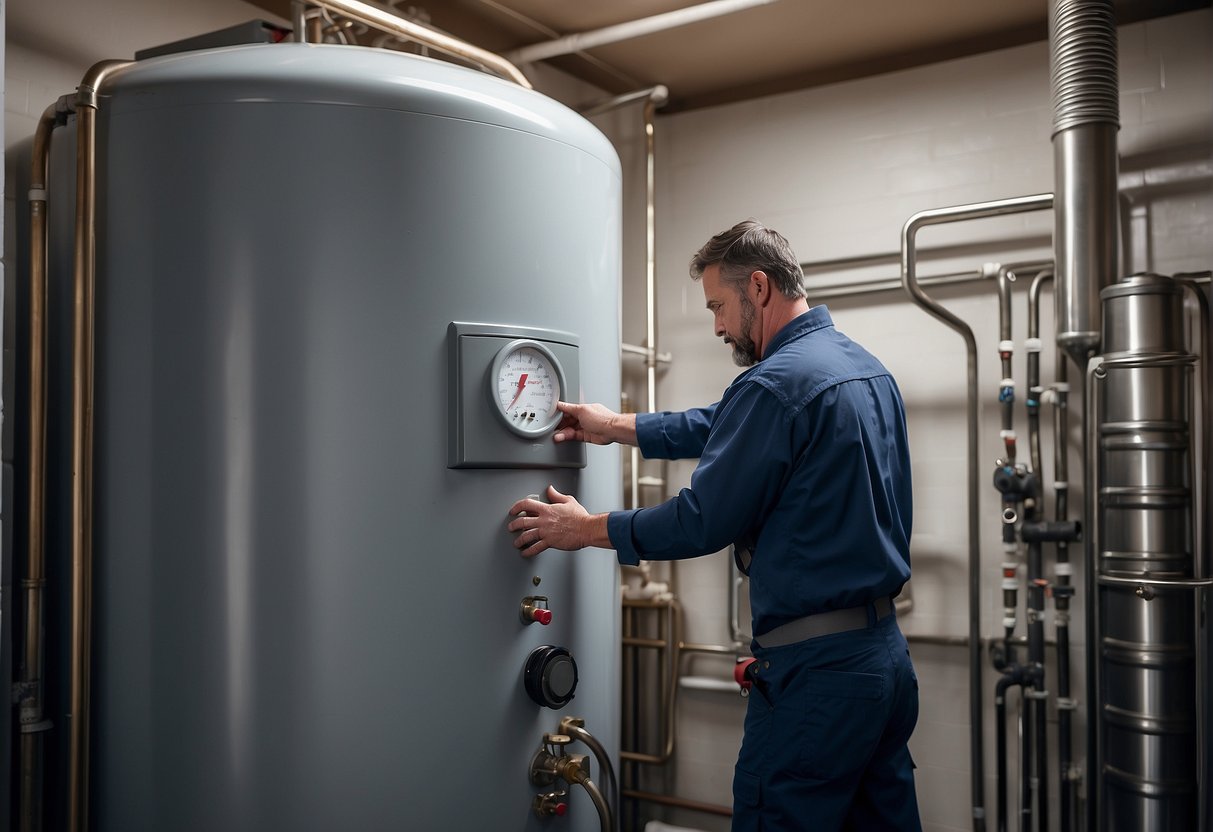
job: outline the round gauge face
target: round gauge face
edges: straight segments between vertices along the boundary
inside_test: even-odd
[[[524,437],[538,437],[553,430],[561,417],[556,405],[563,395],[563,374],[559,364],[548,348],[534,340],[517,340],[506,345],[498,352],[490,372],[490,394],[497,412],[510,430]]]

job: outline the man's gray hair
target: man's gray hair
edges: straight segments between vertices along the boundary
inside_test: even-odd
[[[699,280],[707,267],[719,264],[721,276],[725,282],[739,287],[745,283],[753,272],[759,270],[765,272],[781,294],[790,299],[806,297],[803,282],[803,273],[797,258],[786,238],[754,219],[748,219],[712,237],[691,259],[690,272],[693,279]]]

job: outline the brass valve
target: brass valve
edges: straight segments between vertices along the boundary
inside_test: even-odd
[[[571,742],[571,738],[562,734],[545,734],[542,747],[538,750],[532,759],[530,767],[530,778],[534,785],[545,786],[550,785],[558,779],[562,779],[568,782],[582,782],[590,776],[589,759],[584,755],[570,755],[565,753],[565,746]]]
[[[568,810],[567,793],[564,789],[535,795],[533,802],[533,809],[536,815],[542,818],[554,816],[564,816]]]
[[[536,622],[547,626],[552,620],[553,614],[548,607],[548,598],[544,596],[527,596],[521,601],[520,617],[524,624],[530,624]]]

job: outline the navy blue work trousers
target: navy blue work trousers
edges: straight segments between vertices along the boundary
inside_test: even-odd
[[[735,771],[733,832],[829,832],[833,830],[893,830],[915,832],[921,828],[913,775],[914,766],[907,745],[918,716],[918,686],[906,642],[892,614],[878,621],[870,609],[868,627],[768,649],[753,645],[757,672],[749,698],[743,741]]]

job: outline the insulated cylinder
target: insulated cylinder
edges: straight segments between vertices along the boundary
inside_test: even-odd
[[[551,485],[602,511],[620,502],[620,467],[614,450],[589,448],[586,467],[448,468],[450,359],[447,328],[455,321],[570,333],[579,386],[565,395],[618,406],[621,173],[615,149],[592,124],[550,98],[470,69],[399,52],[330,45],[280,44],[228,48],[147,59],[125,69],[104,89],[98,119],[95,615],[90,823],[93,830],[175,830],[181,832],[360,829],[540,830],[526,771],[541,738],[562,716],[529,700],[521,673],[527,656],[548,637],[582,664],[574,714],[612,751],[618,749],[618,577],[612,553],[519,555],[506,528],[509,505]],[[75,128],[56,136],[53,240],[70,240]],[[549,627],[526,627],[518,600],[538,590],[561,611]],[[52,252],[53,296],[70,305],[71,251]],[[599,830],[596,811],[576,796],[562,829]],[[474,408],[491,408],[486,363],[476,378]]]

